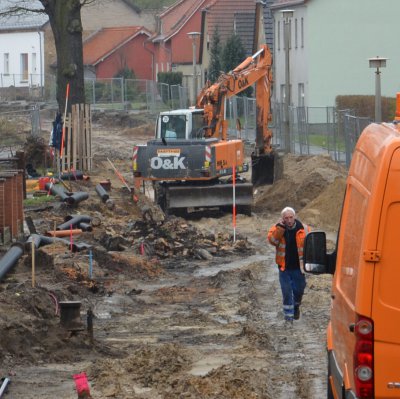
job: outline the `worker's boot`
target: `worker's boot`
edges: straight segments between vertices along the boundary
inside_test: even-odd
[[[294,310],[294,320],[299,320],[300,316],[300,305],[295,305]]]

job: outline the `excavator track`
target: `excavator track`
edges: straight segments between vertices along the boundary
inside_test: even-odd
[[[225,210],[233,207],[233,184],[229,183],[203,184],[199,185],[162,182],[155,185],[155,200],[165,213],[174,213],[191,209],[219,208]],[[241,183],[235,184],[235,201],[238,213],[243,213],[250,216],[253,202],[253,185],[250,183]]]

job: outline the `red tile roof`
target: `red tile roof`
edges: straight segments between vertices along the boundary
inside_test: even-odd
[[[217,25],[222,42],[224,42],[234,31],[235,14],[242,13],[255,15],[256,1],[254,0],[216,0],[207,8],[209,12],[208,15],[208,34],[211,38]]]
[[[95,65],[115,51],[136,36],[143,33],[150,37],[150,32],[144,28],[135,26],[136,27],[126,27],[104,28],[90,36],[83,44],[83,61],[85,65]]]
[[[179,31],[193,14],[208,3],[211,1],[209,0],[180,0],[172,5],[165,11],[159,15],[161,23],[161,27],[160,32],[156,35],[155,40],[161,38],[164,40],[168,40]]]

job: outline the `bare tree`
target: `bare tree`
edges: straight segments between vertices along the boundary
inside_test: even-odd
[[[60,112],[64,111],[65,107],[67,83],[70,88],[69,94],[68,109],[69,111],[71,104],[85,103],[84,81],[83,56],[82,33],[81,8],[86,4],[94,2],[96,0],[39,0],[35,1],[29,0],[8,0],[10,6],[4,9],[0,12],[0,16],[9,15],[18,15],[26,13],[43,13],[48,15],[51,28],[54,36],[57,59],[57,92],[56,96]]]

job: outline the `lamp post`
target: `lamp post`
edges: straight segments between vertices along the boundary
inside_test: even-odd
[[[188,35],[192,40],[193,54],[193,79],[192,84],[193,82],[193,87],[192,100],[194,106],[196,102],[197,82],[196,59],[196,39],[202,34],[199,32],[189,32]]]
[[[289,116],[290,94],[290,68],[289,55],[290,37],[289,20],[293,17],[294,11],[292,10],[286,9],[281,11],[283,19],[284,25],[284,37],[285,59],[285,90],[284,113],[284,149],[285,153],[290,153],[290,133]]]
[[[387,58],[380,58],[379,56],[369,59],[369,68],[376,68],[375,85],[375,123],[382,123],[381,97],[381,88],[380,73],[381,75],[380,68],[386,67]]]

